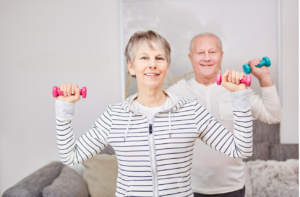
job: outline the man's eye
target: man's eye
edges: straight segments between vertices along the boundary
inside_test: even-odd
[[[211,51],[211,53],[217,53],[215,51]]]
[[[198,52],[198,54],[204,54],[204,52]]]

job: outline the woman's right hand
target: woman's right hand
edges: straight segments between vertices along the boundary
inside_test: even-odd
[[[61,100],[67,102],[74,103],[80,100],[80,90],[77,85],[78,84],[74,83],[72,84],[68,84],[60,85],[59,88],[64,94],[63,96],[61,95],[56,98],[59,100]]]

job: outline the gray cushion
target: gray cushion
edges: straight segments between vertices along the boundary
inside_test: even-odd
[[[43,193],[43,197],[87,197],[89,196],[87,187],[85,182],[81,176],[74,170],[67,166],[64,166],[62,170],[60,175],[55,179],[53,183],[45,188],[44,187]]]
[[[106,148],[102,151],[101,150],[100,154],[109,154],[110,155],[115,154],[115,152],[113,148],[111,148],[113,147],[108,144]]]
[[[5,191],[2,197],[42,197],[42,192],[45,187],[51,184],[54,180],[60,173],[64,165],[60,162],[53,162],[49,164],[36,171],[22,180],[14,186]]]

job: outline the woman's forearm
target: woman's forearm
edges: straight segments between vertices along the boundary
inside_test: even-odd
[[[208,111],[203,108],[195,112],[200,114],[196,116],[197,121],[196,123],[200,133],[199,138],[212,148],[231,157],[236,158],[247,158],[252,156],[252,146],[253,144],[252,135],[253,137],[252,119],[250,107],[249,100],[247,100],[248,94],[246,90],[245,92],[233,93],[233,103],[234,111],[233,109],[234,117],[234,133],[232,133],[224,127],[215,119],[210,115]]]

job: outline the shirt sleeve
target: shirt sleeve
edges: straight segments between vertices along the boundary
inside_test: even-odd
[[[197,103],[195,110],[195,116],[196,124],[199,134],[199,138],[207,145],[222,153],[234,158],[247,158],[252,156],[253,148],[253,137],[252,118],[247,90],[243,91],[231,93],[233,109],[234,119],[234,133],[232,133],[220,124],[204,107]]]
[[[262,97],[261,97],[254,91],[250,88],[248,88],[249,92],[249,97],[251,108],[252,116],[256,119],[269,124],[276,124],[280,123],[282,119],[281,114],[281,106],[278,94],[275,86],[271,86],[273,87],[262,87]]]
[[[74,136],[72,125],[72,120],[74,113],[75,104],[62,101],[56,100],[55,106],[56,116],[56,134],[58,147],[61,161],[66,165],[72,165],[80,163],[98,154],[106,147],[107,143],[107,138],[110,131],[112,121],[111,120],[111,111],[109,105],[105,112],[97,119],[91,129],[83,135],[78,139]]]

